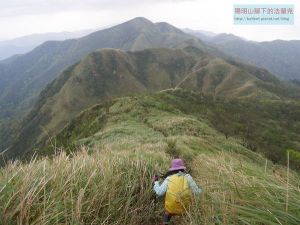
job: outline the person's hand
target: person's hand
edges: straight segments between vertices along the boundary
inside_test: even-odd
[[[159,180],[159,176],[158,175],[154,175],[152,178],[153,183],[154,182]]]

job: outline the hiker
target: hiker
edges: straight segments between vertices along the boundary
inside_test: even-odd
[[[191,198],[191,192],[195,194],[200,194],[203,190],[197,186],[190,174],[185,172],[186,168],[182,159],[173,159],[171,165],[171,167],[164,177],[166,178],[160,186],[158,179],[160,178],[156,175],[153,177],[154,185],[154,190],[157,196],[161,196],[165,195],[165,213],[163,219],[163,224],[169,224],[172,216],[178,215],[182,215],[188,209]]]

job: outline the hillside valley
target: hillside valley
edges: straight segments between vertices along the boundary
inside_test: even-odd
[[[188,45],[193,45],[205,49],[205,44],[195,37],[187,34],[169,24],[163,22],[159,23],[154,23],[144,18],[138,17],[124,23],[109,28],[94,32],[81,38],[62,41],[49,41],[44,43],[28,53],[20,56],[13,57],[7,60],[0,61],[0,144],[0,151],[5,149],[12,143],[15,130],[18,130],[18,121],[22,120],[35,104],[40,93],[44,88],[68,67],[79,61],[88,54],[98,49],[107,48],[111,48],[135,51],[150,48],[156,48],[160,47],[171,48],[183,48]]]
[[[87,56],[80,62],[70,67],[42,91],[38,100],[33,109],[22,123],[14,142],[7,152],[7,157],[20,158],[27,153],[31,155],[36,151],[39,155],[39,148],[63,129],[78,113],[96,104],[115,98],[134,94],[180,88],[210,95],[214,98],[229,99],[236,99],[263,100],[283,102],[284,100],[299,101],[299,88],[287,86],[265,70],[238,63],[233,61],[228,61],[214,56],[194,47],[187,47],[183,49],[152,49],[132,52],[110,49],[99,50]]]
[[[299,63],[300,51],[300,40],[289,40],[291,41],[280,40],[266,41],[260,42],[248,40],[231,34],[222,33],[224,34],[213,34],[198,31],[188,30],[184,30],[184,31],[193,35],[204,41],[205,43],[217,48],[228,55],[240,60],[246,63],[252,64],[258,67],[264,68],[268,70],[279,78],[283,80],[288,80],[292,81],[296,80],[300,80],[300,72],[299,74],[300,67]]]

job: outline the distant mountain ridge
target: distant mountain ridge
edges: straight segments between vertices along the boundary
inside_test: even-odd
[[[20,157],[27,153],[31,154],[45,143],[49,138],[54,137],[73,118],[80,112],[93,105],[114,98],[146,92],[152,92],[176,88],[181,88],[210,95],[214,98],[237,99],[258,99],[279,101],[285,99],[292,101],[300,98],[299,87],[286,84],[275,77],[266,70],[247,64],[242,63],[219,50],[167,23],[154,23],[144,18],[136,18],[121,24],[105,30],[98,31],[79,39],[46,42],[31,52],[0,64],[0,151],[10,147],[8,153],[9,157]],[[19,124],[16,118],[23,121]],[[236,37],[229,36],[229,40]],[[22,118],[29,112],[24,120]]]
[[[0,80],[3,87],[0,90],[0,105],[5,106],[7,102],[22,106],[22,102],[30,100],[30,98],[35,98],[48,82],[53,80],[63,69],[78,61],[87,54],[101,48],[115,48],[127,50],[139,50],[156,47],[175,47],[190,39],[197,41],[194,37],[187,35],[180,30],[166,23],[159,23],[155,24],[144,18],[137,18],[132,20],[108,29],[95,32],[85,37],[76,40],[56,41],[50,41],[43,44],[29,53],[19,57],[4,65],[0,65]],[[198,41],[200,47],[202,41]]]
[[[205,35],[205,33],[201,33],[189,30],[185,30],[185,31],[198,37],[202,40],[211,45],[218,48],[225,53],[229,55],[240,59],[247,63],[251,64],[268,69],[271,72],[278,77],[285,80],[300,80],[300,64],[299,60],[300,56],[300,40],[293,40],[289,41],[279,40],[259,42],[251,41],[246,40],[240,37],[236,36],[232,34],[220,34],[213,36]]]
[[[19,54],[23,54],[28,52],[32,50],[39,45],[47,41],[61,41],[69,39],[74,39],[79,38],[93,32],[95,30],[90,29],[88,30],[77,31],[71,32],[55,32],[36,34],[29,35],[16,38],[10,40],[0,41],[0,60],[3,60],[15,55]]]
[[[114,49],[104,49],[91,53],[78,63],[70,67],[42,91],[36,105],[22,124],[19,135],[9,150],[12,157],[18,157],[27,153],[31,154],[59,132],[80,112],[96,104],[102,103],[110,99],[140,93],[158,91],[173,88],[181,88],[211,95],[215,97],[245,99],[280,99],[286,97],[276,90],[283,84],[267,71],[237,63],[225,61],[195,47],[187,47],[183,49],[171,49],[161,48],[130,52]],[[300,89],[297,89],[298,97],[300,97]]]
[[[116,26],[95,32],[82,38],[63,41],[49,41],[39,46],[32,51],[24,55],[19,56],[4,63],[0,64],[0,121],[23,116],[29,111],[34,104],[40,92],[47,84],[53,80],[66,68],[82,59],[85,55],[102,48],[114,48],[134,51],[143,49],[163,47],[170,48],[184,47],[189,44],[184,43],[188,41],[200,48],[204,48],[204,44],[199,39],[187,34],[167,23],[154,23],[144,18],[136,18]],[[1,142],[2,148],[6,148],[5,144],[7,137],[5,141]],[[0,123],[0,130],[6,129],[1,126],[5,123]]]
[[[187,28],[183,28],[185,29],[181,29],[185,32],[195,36],[199,38],[204,41],[208,41],[209,40],[213,37],[217,35],[219,34],[217,34],[209,31],[199,30],[195,30]]]

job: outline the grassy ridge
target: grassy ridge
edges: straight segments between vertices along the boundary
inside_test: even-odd
[[[146,94],[135,97],[123,98],[97,105],[82,113],[71,122],[55,139],[55,143],[48,144],[46,148],[38,149],[38,153],[48,155],[53,151],[53,147],[64,147],[67,151],[82,145],[92,146],[115,142],[115,139],[110,138],[109,133],[114,129],[120,138],[129,135],[133,142],[149,140],[156,143],[161,137],[173,137],[179,140],[185,135],[200,138],[203,143],[208,140],[215,144],[220,136],[227,138],[231,137],[237,139],[239,143],[250,150],[264,154],[269,159],[277,163],[286,164],[287,149],[294,149],[296,154],[300,149],[299,136],[300,121],[298,116],[300,112],[300,104],[295,101],[286,102],[281,100],[238,100],[234,99],[228,100],[178,89],[152,94]],[[291,155],[291,167],[299,169],[299,157]]]
[[[170,98],[178,101],[178,96],[170,95],[163,97],[166,93],[161,94],[122,98],[94,107],[78,116],[44,151],[57,150],[78,151],[69,155],[62,152],[51,158],[36,159],[27,164],[19,163],[10,164],[0,170],[0,221],[5,224],[157,224],[163,212],[163,199],[159,199],[156,205],[153,198],[151,176],[155,173],[166,171],[172,158],[178,156],[184,158],[193,177],[204,190],[202,195],[194,199],[193,206],[183,218],[174,218],[177,224],[300,224],[300,176],[291,170],[287,175],[287,168],[274,164],[243,146],[241,140],[223,134],[214,129],[207,119],[183,112],[170,103]]]
[[[1,181],[0,215],[2,224],[157,224],[163,211],[163,202],[161,198],[155,205],[151,188],[151,175],[158,171],[162,171],[168,168],[171,157],[164,152],[174,152],[165,145],[165,150],[156,148],[159,151],[153,151],[149,145],[140,145],[139,150],[135,149],[120,151],[109,149],[95,149],[89,153],[84,149],[71,157],[63,153],[59,154],[52,159],[42,159],[33,161],[28,164],[12,164],[1,170],[0,182]],[[238,153],[215,148],[211,145],[212,153],[193,152],[193,157],[188,160],[193,175],[198,184],[204,189],[204,194],[194,199],[193,207],[185,217],[174,219],[179,224],[299,224],[300,220],[299,207],[299,176],[291,172],[287,189],[286,169],[269,163],[264,167],[266,161],[261,157],[250,152],[248,157]],[[192,140],[185,145],[190,145]],[[243,154],[243,148],[239,148]]]

